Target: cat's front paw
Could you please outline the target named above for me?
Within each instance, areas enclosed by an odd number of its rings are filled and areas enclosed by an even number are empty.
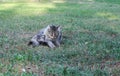
[[[49,40],[48,45],[50,48],[55,48],[56,46],[50,41]]]

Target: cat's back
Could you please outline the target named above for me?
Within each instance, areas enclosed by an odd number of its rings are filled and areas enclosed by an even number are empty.
[[[43,35],[46,29],[47,28],[43,28],[39,30],[38,35]]]

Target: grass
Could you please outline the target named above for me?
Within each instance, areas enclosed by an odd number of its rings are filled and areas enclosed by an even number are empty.
[[[119,0],[116,0],[116,4],[113,0],[108,1],[108,0],[101,1],[99,0],[80,0],[82,1],[76,0],[75,1],[69,0],[71,1],[65,0],[67,1],[55,2],[33,3],[0,3],[0,76],[119,76],[120,74],[120,13],[119,15],[120,9]],[[63,34],[64,35],[63,42],[59,48],[51,49],[47,47],[43,46],[41,46],[34,48],[27,46],[27,44],[31,37],[35,34],[42,28],[48,25],[49,24],[61,25]],[[25,73],[23,70],[26,69]]]

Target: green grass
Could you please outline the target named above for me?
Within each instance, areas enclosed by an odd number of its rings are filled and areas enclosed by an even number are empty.
[[[116,0],[96,0],[94,1],[104,2],[116,4],[120,4],[120,1]]]
[[[119,0],[116,0],[116,4],[113,0],[106,0],[102,1],[98,0],[74,0],[76,1],[69,0],[71,1],[65,0],[67,1],[56,2],[32,3],[0,3],[0,76],[119,76],[120,74],[120,18],[120,9]],[[27,46],[27,44],[32,36],[37,33],[40,29],[48,25],[49,24],[62,25],[63,38],[63,42],[59,48],[51,49],[45,46],[41,46],[34,48]],[[21,70],[25,68],[27,70],[25,73]]]

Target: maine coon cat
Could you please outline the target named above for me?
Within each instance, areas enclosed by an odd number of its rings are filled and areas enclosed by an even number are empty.
[[[41,43],[46,43],[50,48],[54,48],[58,46],[59,47],[62,39],[62,35],[61,28],[60,26],[50,25],[47,26],[47,27],[40,30],[38,34],[34,35],[28,44],[28,45],[32,45],[33,47],[43,44]]]

